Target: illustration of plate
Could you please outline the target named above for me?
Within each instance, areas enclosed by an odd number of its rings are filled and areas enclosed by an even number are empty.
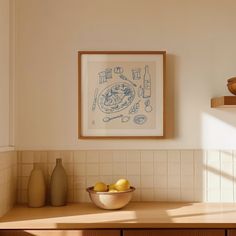
[[[144,115],[136,115],[134,118],[134,122],[139,125],[140,125],[144,124],[147,120],[147,117]]]
[[[122,82],[123,83],[118,82],[120,83],[115,83],[107,87],[99,94],[98,99],[98,105],[100,110],[105,113],[109,114],[113,113],[118,112],[126,108],[131,104],[135,97],[135,91],[134,89],[130,84]]]

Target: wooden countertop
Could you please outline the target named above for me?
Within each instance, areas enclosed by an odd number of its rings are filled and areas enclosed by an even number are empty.
[[[30,208],[20,205],[16,206],[4,216],[0,220],[0,229],[71,229],[114,228],[236,228],[236,203],[168,203],[146,202],[132,202],[127,206],[120,210],[103,210],[96,207],[90,203],[72,204],[62,207],[56,207]]]

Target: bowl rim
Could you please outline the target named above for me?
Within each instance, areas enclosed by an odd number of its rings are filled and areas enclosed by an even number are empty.
[[[116,192],[101,192],[95,191],[93,190],[94,186],[93,186],[86,188],[86,191],[92,194],[102,194],[109,195],[120,194],[127,193],[135,191],[135,187],[131,186],[130,187],[128,190]]]

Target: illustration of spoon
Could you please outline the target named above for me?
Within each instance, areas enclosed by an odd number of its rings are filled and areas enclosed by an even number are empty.
[[[128,122],[130,120],[130,116],[123,116],[121,119],[122,122],[125,123],[123,122]]]
[[[134,86],[137,87],[137,85],[130,80],[128,78],[121,74],[119,77],[123,80],[125,80],[129,82]]]
[[[104,117],[103,120],[104,122],[108,122],[115,119],[123,117],[122,113],[121,115],[120,115],[113,117]]]
[[[96,107],[97,97],[98,92],[98,88],[96,88],[94,94],[94,98],[92,107],[92,111],[95,111]]]

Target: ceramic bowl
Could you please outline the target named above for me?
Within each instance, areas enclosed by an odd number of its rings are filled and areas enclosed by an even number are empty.
[[[93,187],[89,187],[86,189],[89,194],[91,201],[98,207],[104,209],[112,210],[115,209],[120,209],[128,204],[132,198],[132,195],[135,190],[135,188],[134,187],[130,187],[130,189],[125,191],[117,192],[97,192],[93,190]]]
[[[229,90],[232,94],[236,95],[236,77],[231,77],[233,78],[228,79],[228,83],[227,86]]]

